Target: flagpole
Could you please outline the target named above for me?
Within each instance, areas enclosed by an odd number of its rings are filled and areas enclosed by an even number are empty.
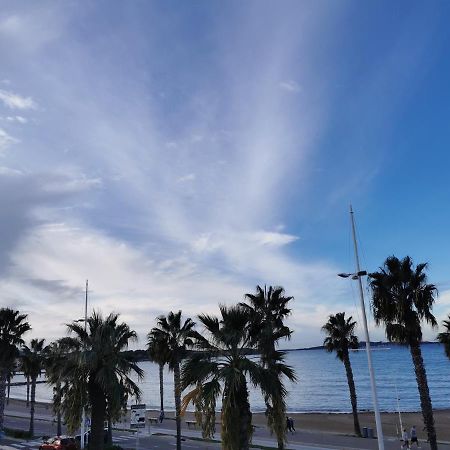
[[[84,385],[81,393],[82,399],[82,414],[80,444],[80,448],[83,450],[85,446],[85,431],[86,413],[84,403]],[[85,297],[84,330],[84,331],[86,335],[87,325],[87,316],[88,294],[88,280],[86,280],[85,291]],[[86,351],[85,344],[83,350]]]
[[[375,418],[379,450],[384,450],[384,439],[383,434],[377,394],[377,390],[373,365],[372,360],[370,341],[367,320],[361,276],[357,275],[360,297],[360,301],[362,313],[367,355],[370,378],[372,396]],[[355,258],[356,266],[356,273],[358,274],[361,272],[355,228],[354,213],[350,204],[350,211]]]

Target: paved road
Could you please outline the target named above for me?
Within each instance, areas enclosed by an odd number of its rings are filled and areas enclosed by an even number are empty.
[[[295,450],[374,450],[378,448],[377,441],[327,433],[311,432],[304,430],[299,430],[294,434],[289,436],[288,448]],[[145,431],[146,436],[142,435],[139,439],[139,450],[154,449],[168,450],[175,447],[175,421],[167,418],[163,424],[153,425]],[[51,436],[56,434],[56,429],[51,410],[39,405],[36,410],[35,436]],[[5,425],[7,427],[27,430],[29,421],[29,411],[22,406],[16,404],[6,408]],[[182,433],[185,438],[182,448],[188,450],[199,449],[216,450],[221,449],[220,444],[195,441],[188,438],[199,438],[201,433],[197,430],[189,429],[183,421]],[[128,450],[137,449],[135,435],[126,431],[113,431],[113,441]],[[9,445],[7,450],[16,449],[37,449],[43,439],[35,439],[31,441],[19,440],[1,440],[0,445],[0,450],[3,450],[2,445]],[[265,427],[258,427],[255,432],[252,443],[256,444],[275,447],[275,442]],[[397,450],[401,447],[396,439],[385,440],[385,450]],[[439,450],[450,450],[450,445],[440,444]],[[128,423],[117,424],[121,430],[128,428]],[[428,444],[422,444],[422,450],[429,450]],[[220,428],[215,436],[220,439]]]

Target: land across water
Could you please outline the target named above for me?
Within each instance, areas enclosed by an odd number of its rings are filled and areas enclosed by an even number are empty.
[[[353,435],[353,418],[351,414],[343,413],[293,413],[288,415],[293,418],[297,432],[309,432],[342,435]],[[438,439],[442,442],[450,442],[450,409],[444,410],[435,410],[434,415]],[[394,438],[398,436],[399,424],[399,417],[397,413],[381,413],[383,430],[386,437]],[[409,430],[412,425],[416,425],[420,441],[426,441],[426,434],[423,430],[423,420],[420,412],[402,413],[403,426]],[[11,399],[9,404],[6,408],[6,414],[12,416],[25,416],[30,413],[23,400]],[[53,416],[51,404],[39,402],[36,405],[36,420],[53,420]],[[266,418],[263,413],[253,413],[253,424],[256,428],[255,435],[267,435]],[[374,412],[360,412],[359,415],[361,427],[371,427],[375,430]],[[187,421],[196,421],[192,412],[186,412],[182,420],[183,428],[187,429]],[[156,410],[147,410],[147,418],[157,418],[160,412]],[[166,412],[165,424],[174,420],[174,412]],[[121,427],[126,427],[129,419],[125,417]],[[221,420],[217,414],[217,421]]]

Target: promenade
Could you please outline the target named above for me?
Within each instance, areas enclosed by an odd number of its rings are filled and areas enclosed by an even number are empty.
[[[287,448],[293,450],[376,450],[378,447],[376,439],[364,439],[338,433],[310,431],[298,428],[294,434],[289,434]],[[134,433],[127,431],[129,427],[128,421],[116,424],[112,440],[127,450],[142,449],[169,449],[175,447],[175,420],[169,415],[162,424],[152,424],[148,423],[146,429],[141,432],[138,442]],[[6,407],[5,426],[14,428],[27,429],[29,421],[29,411],[23,403],[14,401]],[[220,450],[220,442],[201,441],[201,434],[200,430],[188,428],[184,419],[182,423],[183,447],[190,450],[197,449]],[[56,426],[50,406],[43,404],[36,404],[36,436],[52,435],[56,434]],[[0,450],[37,449],[41,439],[36,438],[30,441],[6,439],[0,442]],[[253,445],[263,447],[276,448],[276,441],[270,434],[267,428],[259,426],[255,430],[253,438]],[[386,450],[399,450],[400,444],[395,437],[386,437],[385,442]],[[439,450],[450,450],[450,443],[440,443]],[[217,426],[216,441],[220,441],[220,426]],[[429,446],[422,441],[421,446],[422,450],[428,450]],[[154,413],[148,415],[154,417]]]

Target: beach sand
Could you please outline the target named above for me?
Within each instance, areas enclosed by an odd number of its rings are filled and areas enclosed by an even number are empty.
[[[304,414],[292,413],[287,414],[294,419],[294,425],[296,430],[311,431],[316,432],[353,435],[353,418],[352,414],[321,413],[306,413]],[[440,441],[450,441],[450,410],[435,410],[434,414],[437,436]],[[412,426],[415,425],[420,439],[426,440],[426,433],[423,429],[423,424],[422,413],[415,412],[413,413],[402,413],[402,419],[403,425],[409,432]],[[399,427],[399,419],[397,413],[381,413],[381,419],[383,426],[383,433],[387,436],[393,437],[398,436],[397,431]],[[362,412],[358,414],[361,427],[371,427],[376,435],[375,418],[374,413],[368,412]],[[253,425],[260,427],[266,426],[266,416],[262,413],[253,413]],[[194,420],[192,413],[186,413],[184,420]],[[173,413],[168,413],[165,417],[171,417]]]
[[[353,433],[353,418],[351,414],[343,413],[289,413],[288,415],[294,419],[295,427],[297,431],[301,430],[305,431],[352,435]],[[446,441],[450,442],[450,409],[444,410],[434,410],[434,417],[439,441]],[[393,437],[398,436],[399,418],[397,413],[382,413],[382,420],[384,435]],[[423,421],[421,413],[417,412],[413,413],[402,413],[402,417],[403,425],[409,430],[412,425],[416,425],[419,437],[419,439],[426,439],[426,434],[423,430]],[[371,427],[375,430],[374,414],[369,412],[360,412],[359,417],[361,427]],[[51,405],[45,403],[37,402],[36,407],[36,414],[52,415]],[[10,405],[6,407],[6,413],[10,410],[25,410],[25,402],[21,400],[11,399]],[[253,413],[253,424],[257,427],[266,427],[266,419],[264,413]],[[193,413],[187,411],[182,421],[191,420],[195,420]],[[158,417],[160,411],[148,411],[147,417]],[[174,419],[174,412],[166,412],[166,419]],[[217,421],[219,421],[219,415],[217,415]]]
[[[352,414],[345,414],[327,413],[313,414],[310,413],[306,414],[289,414],[294,420],[295,428],[305,430],[344,434],[353,434],[353,418]],[[450,410],[435,410],[434,416],[438,439],[441,441],[450,441]],[[421,413],[416,412],[412,413],[402,413],[402,422],[404,427],[409,431],[412,425],[416,426],[418,433],[419,439],[426,439],[426,433],[423,429],[423,419]],[[399,417],[397,413],[381,413],[383,432],[386,436],[396,437],[399,427]],[[361,427],[370,427],[376,430],[374,414],[369,412],[362,412],[358,414]],[[265,422],[264,414],[254,414],[253,419],[254,424],[263,425]]]
[[[336,413],[288,413],[288,415],[294,419],[294,424],[297,431],[301,430],[306,431],[352,435],[353,433],[353,418],[352,414]],[[434,416],[438,439],[441,441],[450,441],[450,410],[435,410]],[[419,439],[426,440],[426,433],[423,429],[423,421],[422,414],[418,412],[412,413],[402,413],[402,422],[409,432],[412,425],[416,426],[418,433]],[[398,436],[399,420],[398,413],[381,413],[384,436],[389,436],[394,437]],[[359,412],[360,427],[372,427],[376,435],[376,430],[374,414],[370,412]],[[262,413],[253,413],[253,424],[258,427],[262,427],[266,426],[266,416]],[[186,413],[184,420],[195,420],[192,413]],[[171,418],[174,413],[167,413],[166,417]],[[156,411],[149,416],[157,416],[159,412]]]

